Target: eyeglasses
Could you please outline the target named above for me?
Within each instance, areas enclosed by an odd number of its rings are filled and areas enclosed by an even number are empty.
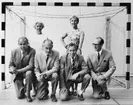
[[[101,44],[92,43],[92,45],[99,45]]]

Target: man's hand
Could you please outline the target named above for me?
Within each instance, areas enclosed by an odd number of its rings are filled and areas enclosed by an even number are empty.
[[[104,76],[103,75],[99,75],[98,77],[97,75],[97,81],[99,85],[104,84],[102,83],[106,82],[106,80]]]
[[[104,80],[105,80],[105,77],[103,75],[99,75],[98,77],[97,75],[97,81]]]
[[[39,81],[42,81],[43,79],[43,74],[39,74],[37,77],[38,82]]]
[[[50,71],[47,71],[43,73],[42,74],[44,78],[48,78],[49,76],[50,74],[51,76]]]
[[[72,75],[71,80],[76,80],[79,75],[79,73],[74,73],[76,74]]]
[[[13,67],[13,66],[9,68],[9,73],[14,74],[15,74],[16,70],[16,67]]]

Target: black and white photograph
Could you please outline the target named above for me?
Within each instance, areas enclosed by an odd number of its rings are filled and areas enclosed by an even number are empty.
[[[133,105],[133,39],[132,25],[133,9],[133,0],[1,0],[0,10],[1,12],[0,39],[1,43],[0,52],[0,105],[10,105],[8,104],[17,105],[45,105],[43,104],[52,105],[54,104],[59,105],[67,105],[65,104],[75,105]]]

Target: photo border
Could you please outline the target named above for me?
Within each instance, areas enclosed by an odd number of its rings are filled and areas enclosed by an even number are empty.
[[[128,18],[126,25],[126,31],[127,33],[125,41],[126,45],[126,56],[125,54],[126,59],[125,63],[126,67],[126,72],[125,76],[126,84],[126,88],[129,89],[130,87],[130,62],[131,56],[130,58],[131,52],[130,53],[131,43],[131,3],[129,2],[122,2],[118,3],[108,2],[99,2],[101,3],[93,2],[35,2],[37,3],[31,2],[2,2],[1,5],[2,8],[1,9],[2,20],[1,25],[2,36],[0,40],[1,40],[1,49],[2,54],[0,55],[1,59],[1,80],[0,80],[2,84],[1,83],[2,89],[5,89],[6,88],[5,83],[5,49],[6,45],[5,47],[6,39],[5,40],[6,36],[6,7],[9,6],[64,6],[77,7],[81,6],[82,7],[126,7],[126,11]]]

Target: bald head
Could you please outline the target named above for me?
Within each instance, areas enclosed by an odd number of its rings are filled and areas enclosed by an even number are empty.
[[[28,39],[25,37],[20,37],[18,40],[18,44],[20,42],[24,42],[28,44],[29,44]]]
[[[27,38],[25,37],[20,37],[18,40],[18,44],[20,48],[22,51],[26,51],[28,49],[29,43]]]
[[[53,41],[49,39],[47,39],[43,41],[42,48],[45,52],[46,54],[50,54],[52,51],[53,45]]]
[[[46,38],[43,42],[43,44],[49,44],[53,45],[53,41],[47,38],[47,40]]]

